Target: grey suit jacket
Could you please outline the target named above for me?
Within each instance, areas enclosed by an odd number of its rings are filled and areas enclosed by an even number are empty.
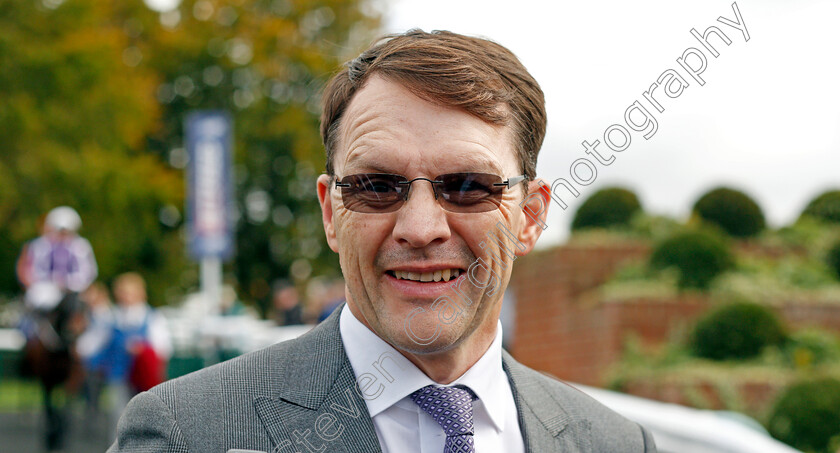
[[[199,453],[232,452],[301,453],[324,452],[368,453],[381,451],[365,402],[357,390],[354,373],[340,340],[338,309],[328,319],[301,337],[269,347],[164,383],[133,398],[119,422],[117,439],[107,452],[158,453]],[[503,367],[511,382],[521,430],[529,453],[560,452],[636,453],[656,451],[652,437],[646,430],[613,412],[574,388],[525,367],[504,352]]]

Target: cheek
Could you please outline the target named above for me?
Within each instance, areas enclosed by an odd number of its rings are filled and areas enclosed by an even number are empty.
[[[361,259],[368,259],[372,264],[374,256],[389,233],[387,219],[379,218],[373,215],[356,213],[341,208],[335,213],[336,236],[339,240],[340,258],[342,262],[352,263]]]
[[[475,256],[482,259],[499,281],[499,283],[503,289],[510,275],[515,258],[511,258],[510,254],[518,251],[517,243],[510,237],[516,238],[521,224],[521,211],[514,196],[509,199],[504,199],[498,210],[485,214],[479,219],[474,213],[471,218],[472,222],[465,223],[461,230],[467,243]],[[491,277],[482,265],[476,276],[485,281]],[[504,229],[500,228],[498,224],[502,225]]]

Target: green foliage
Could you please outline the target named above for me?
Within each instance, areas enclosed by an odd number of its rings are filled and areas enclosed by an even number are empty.
[[[812,217],[826,222],[835,223],[840,223],[840,190],[834,190],[825,192],[814,199],[809,203],[803,211],[801,217]]]
[[[840,343],[832,333],[815,329],[809,329],[796,332],[790,335],[784,346],[784,354],[788,363],[798,369],[809,369],[814,366],[832,363],[840,358]]]
[[[38,235],[38,219],[51,208],[65,204],[75,207],[84,221],[81,233],[90,239],[100,266],[100,277],[106,281],[123,270],[139,270],[149,279],[151,300],[160,303],[164,287],[177,283],[179,273],[170,270],[184,264],[177,231],[159,221],[159,212],[166,207],[183,205],[181,177],[155,157],[141,154],[147,133],[154,129],[160,112],[154,99],[155,75],[142,67],[128,67],[124,61],[125,50],[132,42],[122,27],[123,3],[86,1],[65,2],[51,9],[41,2],[1,2],[0,10],[0,126],[3,133],[0,152],[0,237],[5,238],[0,256],[0,293],[11,294],[19,290],[13,279],[15,259],[24,242]],[[144,261],[144,255],[156,259]]]
[[[162,109],[161,126],[148,137],[150,151],[175,160],[182,151],[182,119],[189,111],[197,109],[222,109],[231,112],[235,122],[236,204],[240,215],[236,227],[236,255],[231,265],[243,299],[265,301],[272,281],[281,278],[304,280],[317,274],[336,273],[339,260],[326,244],[314,182],[324,167],[324,153],[319,134],[320,92],[328,77],[374,38],[379,20],[362,12],[367,0],[320,0],[280,1],[250,0],[230,2],[183,0],[177,9],[181,19],[162,31],[155,17],[135,23],[138,32],[135,46],[148,56],[141,64],[153,69],[160,79],[156,94]]]
[[[827,253],[826,259],[827,263],[833,272],[834,276],[840,281],[840,240],[831,247]]]
[[[765,347],[781,345],[785,338],[784,329],[775,314],[768,308],[754,303],[746,302],[735,302],[717,308],[700,320],[695,327],[691,340],[691,349],[696,356],[715,360],[738,359],[747,359],[757,356]]]
[[[141,272],[149,282],[151,303],[165,303],[167,294],[196,284],[196,268],[185,259],[182,220],[184,157],[181,121],[189,111],[197,109],[227,109],[234,118],[237,208],[237,254],[233,265],[244,300],[265,297],[272,280],[291,274],[305,280],[310,274],[335,272],[338,260],[325,244],[313,181],[325,162],[318,132],[319,92],[327,77],[376,34],[378,19],[365,0],[238,1],[230,2],[183,0],[175,11],[159,14],[148,9],[141,0],[78,0],[61,2],[0,2],[0,130],[4,131],[0,155],[0,295],[20,291],[14,280],[14,260],[23,243],[37,235],[38,217],[56,205],[67,204],[79,210],[84,223],[81,233],[92,242],[104,281],[127,269]]]
[[[775,259],[759,258],[745,258],[739,261],[739,266],[744,272],[757,276],[761,275],[778,282],[791,288],[812,289],[834,284],[830,270],[821,262],[805,257],[790,255]]]
[[[840,451],[840,434],[831,437],[829,441],[829,445],[827,450],[832,453],[837,453],[835,452]]]
[[[647,240],[659,241],[671,236],[680,231],[683,227],[679,222],[671,218],[663,216],[649,215],[642,212],[637,212],[631,219],[631,231],[634,235]]]
[[[641,206],[637,197],[633,192],[622,188],[606,188],[598,191],[582,203],[576,213],[571,226],[572,230],[579,230],[587,228],[599,228],[629,225],[634,214],[641,210]]]
[[[670,237],[655,247],[650,259],[650,266],[654,269],[665,269],[671,267],[676,267],[680,271],[679,288],[689,288],[706,289],[715,277],[734,266],[734,259],[727,244],[717,236],[709,232],[703,231],[687,231]]]
[[[693,213],[703,220],[719,227],[732,237],[743,238],[755,236],[765,228],[765,220],[761,209],[755,201],[742,192],[728,188],[721,187],[709,191],[696,202],[693,208]]]
[[[769,432],[778,439],[801,450],[829,453],[834,453],[828,448],[833,436],[840,434],[840,380],[827,378],[823,379],[801,382],[793,385],[784,392],[776,403],[769,421]]]

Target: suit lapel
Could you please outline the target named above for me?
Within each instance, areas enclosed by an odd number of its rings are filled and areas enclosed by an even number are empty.
[[[310,332],[286,345],[273,348],[269,381],[270,396],[260,396],[254,399],[254,406],[273,445],[272,453],[291,453],[303,451],[326,451],[344,453],[360,453],[381,452],[373,424],[364,401],[359,394],[355,384],[355,376],[341,342],[337,309],[330,317]],[[503,350],[503,367],[510,381],[527,453],[562,451],[566,453],[583,453],[591,451],[590,422],[570,416],[558,399],[558,394],[544,387],[536,373],[515,361],[507,352]]]
[[[503,367],[508,376],[512,389],[527,453],[538,453],[546,451],[562,451],[566,453],[582,453],[591,451],[591,438],[589,421],[576,419],[571,416],[552,392],[541,384],[535,371],[528,369],[514,360],[507,352],[503,350]]]
[[[259,396],[254,401],[256,410],[270,438],[276,453],[292,453],[300,451],[322,451],[356,453],[380,452],[380,448],[373,424],[364,401],[356,388],[354,374],[341,342],[337,309],[328,319],[285,349],[275,348],[276,354],[272,361],[271,389],[279,389],[270,396]]]

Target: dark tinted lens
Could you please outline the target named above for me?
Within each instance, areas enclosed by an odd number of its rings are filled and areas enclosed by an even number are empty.
[[[502,183],[502,178],[496,175],[479,173],[455,173],[438,176],[436,179],[443,182],[436,187],[439,191],[445,209],[456,212],[484,212],[497,209],[500,204],[504,187],[494,185]]]
[[[341,187],[342,199],[344,205],[347,209],[358,212],[390,212],[399,208],[404,199],[402,194],[405,189],[397,183],[405,179],[399,175],[383,174],[360,174],[347,176],[340,181],[340,183],[350,185]]]

